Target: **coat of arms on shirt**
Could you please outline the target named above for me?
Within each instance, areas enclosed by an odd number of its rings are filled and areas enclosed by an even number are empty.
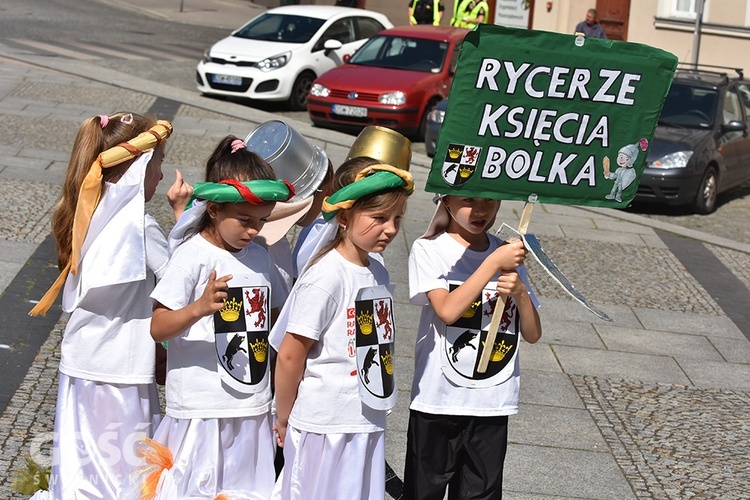
[[[481,296],[476,298],[458,320],[447,326],[442,348],[443,352],[443,372],[447,378],[457,385],[472,387],[485,387],[500,384],[509,378],[513,373],[517,352],[519,325],[519,318],[515,301],[507,299],[487,370],[484,374],[476,371],[494,310],[498,302],[499,295],[492,282],[482,292]],[[449,290],[451,291],[458,287],[460,283],[449,282]]]
[[[395,327],[393,317],[393,301],[391,292],[383,285],[361,289],[355,302],[354,313],[356,340],[356,351],[357,373],[362,401],[371,408],[382,410],[390,409],[395,405],[396,397],[394,370],[395,361],[394,356]]]
[[[268,339],[270,315],[269,310],[270,287],[265,285],[258,286],[232,287],[228,289],[224,308],[214,314],[215,345],[219,370],[223,382],[236,390],[247,393],[256,392],[264,388],[267,382],[269,344]]]
[[[450,144],[446,154],[442,169],[442,175],[445,182],[451,186],[458,186],[463,184],[469,180],[475,172],[482,148],[470,145]]]

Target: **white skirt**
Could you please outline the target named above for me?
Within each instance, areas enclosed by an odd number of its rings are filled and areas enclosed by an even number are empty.
[[[119,486],[129,473],[140,461],[135,455],[134,448],[136,442],[153,434],[160,417],[158,394],[155,384],[109,384],[71,377],[60,373],[53,441],[53,460],[50,481],[50,496],[55,499],[116,499]]]
[[[299,431],[288,425],[283,451],[285,464],[272,495],[273,500],[382,500],[385,496],[385,431],[370,433],[342,434],[318,434]]]
[[[268,500],[273,489],[275,476],[274,465],[275,444],[271,421],[271,414],[268,412],[260,416],[216,419],[176,419],[166,415],[155,432],[154,440],[168,447],[172,453],[174,465],[169,469],[162,472],[157,489],[157,498],[166,500],[213,499],[223,493],[233,500]]]

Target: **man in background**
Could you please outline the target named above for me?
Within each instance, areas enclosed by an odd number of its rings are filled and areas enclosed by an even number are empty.
[[[463,27],[471,29],[479,24],[488,22],[487,18],[489,11],[489,7],[486,1],[482,0],[455,0],[454,7],[454,14],[451,20],[451,26]]]
[[[582,33],[589,38],[596,38],[607,39],[607,36],[601,24],[597,20],[597,10],[593,8],[587,10],[586,19],[578,24],[575,29],[575,33]]]
[[[409,21],[410,25],[425,24],[439,25],[443,15],[444,7],[440,0],[413,0],[409,2],[408,14],[409,16]]]

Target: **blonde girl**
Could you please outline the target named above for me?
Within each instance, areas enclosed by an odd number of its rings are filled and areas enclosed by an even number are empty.
[[[134,443],[145,435],[150,436],[159,419],[159,404],[154,378],[155,345],[149,334],[151,304],[148,297],[167,262],[166,238],[155,220],[145,213],[145,203],[151,199],[162,176],[161,165],[164,155],[164,141],[171,133],[171,123],[130,113],[91,117],[81,125],[74,143],[60,199],[52,217],[52,228],[57,245],[60,276],[52,288],[32,311],[32,315],[45,313],[64,284],[62,307],[70,313],[61,346],[60,378],[55,421],[50,491],[38,492],[36,498],[116,498],[120,483],[135,464]]]
[[[273,498],[313,500],[383,498],[385,481],[384,436],[386,411],[395,404],[395,383],[393,377],[393,344],[395,337],[388,272],[381,263],[370,257],[370,253],[381,253],[398,234],[408,195],[413,191],[412,177],[408,172],[373,160],[359,158],[341,166],[334,177],[333,194],[323,202],[323,213],[327,221],[320,239],[322,250],[296,283],[273,331],[271,342],[278,351],[276,375],[277,442],[284,447],[284,468],[275,489]]]

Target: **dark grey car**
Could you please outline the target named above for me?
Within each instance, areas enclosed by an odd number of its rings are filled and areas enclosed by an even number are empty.
[[[425,143],[426,154],[430,157],[434,157],[439,133],[443,122],[448,100],[447,98],[438,102],[431,112],[427,116],[424,141]]]
[[[662,110],[636,196],[634,201],[662,203],[672,205],[690,205],[695,213],[706,214],[715,211],[717,195],[728,189],[750,181],[750,137],[747,124],[750,119],[750,82],[743,80],[741,69],[734,78],[727,74],[714,71],[678,69]]]

